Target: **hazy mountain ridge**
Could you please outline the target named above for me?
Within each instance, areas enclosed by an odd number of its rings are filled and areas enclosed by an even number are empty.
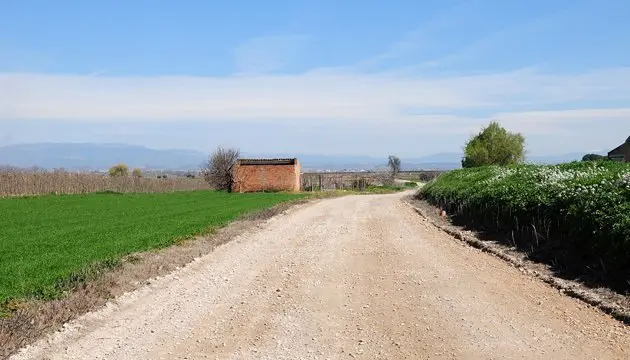
[[[198,169],[209,155],[200,151],[176,149],[160,150],[134,145],[110,143],[36,143],[34,144],[22,144],[0,147],[0,165],[9,165],[26,168],[36,166],[47,169],[62,168],[73,170],[103,170],[121,162],[133,167],[158,170],[187,170]],[[387,158],[355,155],[332,155],[244,152],[242,157],[298,157],[304,171],[327,170],[371,170],[386,167]],[[452,169],[459,168],[463,154],[445,152],[422,157],[412,158],[401,157],[403,168],[407,170],[420,169]],[[536,156],[528,157],[528,162],[541,163],[558,163],[582,159],[583,153],[572,153],[553,156]]]
[[[27,167],[37,166],[48,169],[56,168],[102,170],[118,163],[124,163],[132,167],[155,169],[183,170],[197,168],[208,157],[200,152],[185,150],[157,150],[139,146],[120,144],[68,143],[39,143],[37,144],[23,144],[0,147],[0,164]]]

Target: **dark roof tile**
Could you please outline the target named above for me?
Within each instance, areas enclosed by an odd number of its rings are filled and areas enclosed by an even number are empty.
[[[627,146],[627,144],[625,143],[623,144],[622,144],[617,147],[609,152],[608,151],[608,156],[617,155],[621,155],[625,153],[625,146]]]
[[[239,165],[295,165],[297,161],[297,158],[277,158],[275,159],[239,159],[238,162]]]

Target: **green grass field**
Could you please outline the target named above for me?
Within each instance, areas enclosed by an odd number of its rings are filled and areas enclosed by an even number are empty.
[[[31,297],[52,298],[59,296],[63,290],[63,284],[95,263],[104,266],[114,264],[127,254],[170,245],[180,240],[204,233],[222,226],[248,212],[271,207],[281,202],[297,199],[306,196],[301,194],[273,193],[232,194],[209,191],[133,194],[102,193],[79,195],[46,196],[0,199],[0,309],[11,300]]]
[[[372,186],[368,186],[364,191],[364,193],[369,194],[389,194],[398,192],[415,188],[418,186],[415,182],[413,183],[408,183],[392,185]]]

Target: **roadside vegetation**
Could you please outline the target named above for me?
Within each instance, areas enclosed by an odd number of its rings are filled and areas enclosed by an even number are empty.
[[[614,282],[619,289],[630,288],[630,198],[630,164],[607,161],[577,162],[551,166],[527,165],[501,166],[487,166],[457,170],[444,174],[421,189],[419,197],[445,210],[450,215],[480,229],[509,234],[509,240],[514,245],[529,252],[532,257],[549,260],[558,268]]]
[[[369,186],[362,192],[370,194],[385,194],[398,192],[414,188],[418,186],[416,182],[406,182],[406,183],[391,185],[373,186]]]
[[[51,195],[0,199],[0,260],[0,310],[10,311],[13,306],[19,305],[19,300],[30,298],[49,299],[61,296],[75,285],[87,281],[92,274],[117,265],[122,257],[131,253],[169,246],[196,235],[208,233],[245,214],[262,210],[283,202],[304,198],[305,194],[272,193],[231,194],[213,191],[182,192],[141,194],[99,193],[80,195]]]

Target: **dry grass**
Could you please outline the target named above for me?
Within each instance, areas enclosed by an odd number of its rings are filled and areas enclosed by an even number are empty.
[[[309,202],[305,199],[283,203],[269,209],[255,213],[251,213],[210,235],[180,242],[178,246],[129,255],[116,268],[104,268],[88,283],[78,283],[66,297],[49,301],[31,301],[15,305],[18,309],[9,318],[0,318],[0,359],[6,359],[20,349],[47,334],[60,328],[63,324],[84,314],[105,305],[108,300],[138,288],[147,283],[153,278],[165,275],[213,251],[216,247],[229,241],[249,230],[262,224],[266,219],[284,212],[295,205]]]
[[[209,185],[201,179],[185,178],[160,179],[132,177],[112,177],[96,174],[61,172],[0,172],[0,197],[37,195],[54,193],[61,194],[67,194],[88,193],[109,191],[125,193],[130,192],[157,192],[186,191],[206,189],[210,189]]]

